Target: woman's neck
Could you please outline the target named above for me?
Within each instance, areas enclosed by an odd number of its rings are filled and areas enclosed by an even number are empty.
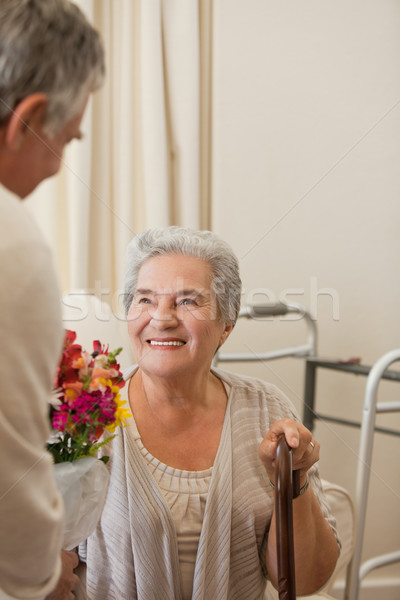
[[[139,369],[132,377],[128,390],[131,409],[144,447],[154,456],[164,463],[175,468],[187,470],[203,470],[212,466],[217,452],[224,421],[228,399],[223,382],[210,372],[201,385],[190,388],[172,385],[170,380],[167,385],[162,385],[153,378],[149,378]]]
[[[168,405],[172,408],[185,408],[186,410],[204,408],[210,403],[215,395],[215,391],[222,385],[219,379],[209,370],[203,374],[198,374],[194,377],[186,379],[181,377],[173,378],[151,377],[139,369],[137,373],[143,392],[150,403]]]

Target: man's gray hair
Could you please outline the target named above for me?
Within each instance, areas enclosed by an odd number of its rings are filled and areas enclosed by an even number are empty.
[[[136,290],[139,271],[142,265],[148,260],[157,256],[178,255],[195,257],[203,260],[210,265],[212,273],[212,290],[216,297],[219,313],[224,324],[235,324],[240,309],[241,297],[241,283],[238,260],[228,244],[211,231],[202,231],[175,226],[162,229],[150,229],[134,237],[127,249],[127,261],[124,291],[124,303],[127,315]]]
[[[0,126],[4,124],[16,106],[26,97],[34,93],[45,93],[49,99],[46,115],[45,129],[50,136],[56,134],[66,122],[77,115],[83,106],[86,95],[92,92],[102,84],[105,72],[103,47],[98,32],[93,28],[77,5],[68,0],[0,0]]]

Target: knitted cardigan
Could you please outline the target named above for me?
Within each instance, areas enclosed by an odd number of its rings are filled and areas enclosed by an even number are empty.
[[[192,600],[225,600],[262,599],[266,584],[265,551],[273,507],[273,492],[268,483],[266,472],[258,456],[258,447],[274,421],[288,417],[298,420],[294,407],[279,389],[263,381],[214,369],[214,373],[231,387],[221,438],[213,469],[196,559]],[[177,541],[173,520],[163,496],[130,432],[130,427],[120,429],[118,437],[111,442],[112,452],[109,463],[111,474],[109,491],[101,520],[96,531],[87,541],[86,551],[81,548],[81,556],[87,560],[87,600],[182,600]],[[311,484],[320,502],[324,514],[334,529],[335,523],[324,500],[317,468],[315,464],[309,472]]]

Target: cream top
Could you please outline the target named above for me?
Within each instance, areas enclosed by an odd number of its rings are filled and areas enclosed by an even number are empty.
[[[187,471],[173,468],[161,462],[150,454],[144,446],[141,439],[134,420],[131,425],[133,436],[149,469],[160,488],[171,512],[172,517],[176,529],[183,600],[188,600],[192,598],[194,572],[197,552],[206,503],[212,472],[212,467],[203,471]]]

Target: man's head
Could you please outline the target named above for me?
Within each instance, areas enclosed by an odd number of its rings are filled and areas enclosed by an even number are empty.
[[[104,56],[100,37],[77,6],[68,0],[1,0],[0,5],[0,181],[7,187],[22,197],[31,192],[38,183],[58,170],[64,145],[72,139],[80,136],[80,123],[89,95],[102,84],[104,77]],[[16,179],[19,171],[19,178],[26,174],[24,183]]]

